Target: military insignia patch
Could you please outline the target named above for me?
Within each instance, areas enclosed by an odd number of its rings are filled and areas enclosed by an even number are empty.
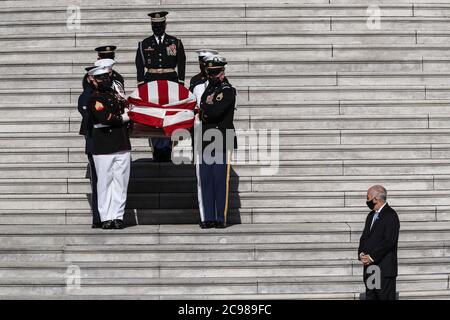
[[[214,94],[210,94],[212,95],[207,96],[206,101],[205,101],[207,105],[213,104],[213,98]]]
[[[216,96],[216,101],[221,101],[223,98],[223,93],[222,92],[220,93]]]
[[[175,44],[172,44],[167,47],[167,55],[170,56],[176,56],[177,54],[177,48]]]
[[[105,109],[104,105],[100,102],[98,100],[95,105],[95,109],[98,111],[101,111]]]

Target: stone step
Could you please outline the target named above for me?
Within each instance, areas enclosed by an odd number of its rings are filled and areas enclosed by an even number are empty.
[[[213,47],[218,50],[225,56],[232,61],[242,59],[243,55],[251,61],[265,59],[278,60],[290,59],[294,56],[298,59],[317,58],[329,59],[333,57],[331,45],[283,45],[283,46],[271,44],[265,45],[253,45],[239,46],[222,44],[218,44]],[[69,62],[78,63],[83,60],[90,63],[97,58],[96,53],[91,47],[64,47],[52,48],[40,47],[33,50],[26,48],[0,48],[3,63],[20,65],[23,63],[61,63],[63,64]],[[425,54],[436,56],[442,56],[447,51],[436,48],[423,47],[420,51],[421,46],[413,47],[412,46],[407,49],[397,47],[390,49],[395,53],[398,60],[406,57],[400,54],[403,51],[418,52],[412,57],[419,58]],[[137,43],[127,47],[122,45],[118,47],[116,60],[120,63],[123,61],[133,61],[136,55]],[[198,61],[197,55],[195,51],[199,46],[191,46],[186,44],[185,49],[187,58],[187,62]],[[358,47],[357,49],[361,50],[364,48]]]
[[[204,5],[205,3],[200,0],[133,0],[129,2],[129,6],[139,6],[143,7],[144,5],[157,6],[162,6],[166,9],[166,6],[183,5]],[[39,1],[33,0],[29,1],[25,0],[5,0],[4,5],[5,9],[8,8],[33,8],[46,7],[55,8],[54,2],[51,0],[43,0]],[[297,5],[308,6],[315,5],[332,5],[336,7],[336,5],[344,6],[348,6],[349,2],[345,0],[303,0],[299,1],[287,0],[283,4],[292,6]],[[392,5],[392,2],[388,0],[352,0],[350,4],[353,6],[374,4],[381,5]],[[85,7],[96,5],[92,1],[84,0],[65,0],[58,2],[59,6],[77,5]],[[447,0],[415,0],[414,4],[423,6],[425,3],[429,8],[433,3],[433,8],[437,4],[447,4]],[[264,7],[274,6],[274,4],[266,0],[247,0],[246,4],[264,4]],[[111,6],[118,6],[123,5],[123,2],[116,0],[106,0],[101,3]],[[396,4],[410,5],[412,1],[408,0],[397,0]],[[242,4],[242,1],[235,0],[231,0],[227,3],[237,5]],[[216,5],[223,4],[219,1],[215,0],[209,2],[209,4]]]
[[[369,173],[381,173],[391,175],[433,175],[437,177],[450,174],[450,159],[430,159],[396,160],[391,160],[351,160],[309,161],[280,161],[277,176],[282,177],[308,177],[316,175],[345,176],[359,176],[370,177]],[[87,158],[84,162],[74,163],[57,162],[51,163],[0,163],[0,179],[37,179],[58,178],[62,179],[79,178],[88,178]],[[154,163],[150,161],[133,161],[131,172],[131,178],[172,177],[195,177],[195,170],[192,164],[176,165]],[[233,162],[231,176],[252,177],[264,176],[264,171],[260,170],[263,165],[256,163],[249,163]]]
[[[75,178],[83,178],[90,177],[86,158],[84,162],[76,163],[44,163],[40,162],[36,163],[18,163],[14,164],[8,163],[0,164],[0,178],[3,179],[24,179],[60,178],[64,179]],[[195,177],[195,169],[193,164],[186,164],[174,165],[161,163],[161,164],[150,161],[133,161],[131,167],[131,178],[154,178],[158,177],[162,178],[175,177]],[[301,176],[322,175],[326,174],[333,175],[341,175],[344,169],[342,161],[284,161],[279,164],[278,176]],[[267,167],[262,164],[254,162],[252,163],[232,162],[231,176],[247,177],[256,176],[264,176],[265,172],[261,168]],[[441,171],[428,171],[428,174],[447,174],[446,169],[449,163],[445,162],[441,164]],[[358,170],[360,166],[356,165],[354,169],[351,167],[347,168],[348,171],[352,170]],[[413,174],[421,174],[424,172],[419,171]],[[415,164],[409,164],[410,168]]]
[[[56,7],[53,0],[44,0],[40,1],[32,0],[31,1],[25,0],[4,0],[4,8],[38,8],[42,7],[51,8],[74,5],[83,6],[99,6],[104,5],[105,7],[112,6],[123,6],[123,2],[118,0],[106,0],[101,2],[97,1],[97,2],[85,0],[67,0],[59,1]],[[175,6],[186,5],[188,8],[190,4],[200,5],[204,5],[204,2],[197,0],[187,1],[189,0],[132,0],[127,3],[130,6],[138,6],[142,8],[150,6],[155,7],[164,6],[163,9],[167,6]],[[323,0],[303,0],[300,2],[293,0],[285,0],[285,4],[302,4],[303,2],[306,4],[327,4],[330,2]],[[251,4],[263,4],[267,3],[267,7],[272,4],[266,0],[247,0],[246,3]],[[235,0],[230,0],[229,3],[237,5],[241,4],[241,1]],[[222,4],[220,1],[214,0],[209,3],[213,5],[218,5]],[[428,0],[416,0],[420,3],[423,2],[427,3]],[[399,3],[405,3],[405,0],[399,0]],[[435,3],[439,3],[443,0],[436,0]],[[333,0],[338,4],[340,0]],[[357,3],[362,0],[356,0]]]
[[[443,115],[399,115],[388,118],[378,115],[371,115],[372,122],[367,122],[367,116],[339,115],[309,116],[301,116],[303,117],[274,115],[270,116],[252,116],[240,115],[237,111],[234,120],[235,127],[243,133],[248,129],[261,130],[270,128],[281,130],[285,134],[289,134],[290,131],[310,131],[319,133],[323,130],[374,130],[378,129],[380,133],[386,133],[395,132],[399,130],[412,129],[422,130],[429,129],[450,129],[450,117]],[[12,118],[0,120],[0,134],[10,134],[10,132],[21,133],[78,133],[80,128],[81,116],[79,115],[74,118],[47,118],[41,117],[37,119],[16,119]],[[409,131],[410,134],[415,131]],[[348,133],[351,136],[353,132]],[[397,128],[393,130],[390,128]]]
[[[369,31],[307,31],[282,33],[256,32],[252,31],[244,32],[243,31],[226,33],[220,32],[180,32],[176,34],[189,46],[213,46],[221,44],[240,46],[251,45],[275,44],[279,45],[292,44],[410,44],[437,44],[447,41],[450,37],[450,33],[446,31]],[[30,46],[45,47],[94,47],[98,45],[100,38],[104,43],[113,41],[123,46],[134,46],[148,35],[148,33],[66,33],[53,34],[19,35],[0,35],[5,48],[22,48],[24,40],[28,42]]]
[[[378,26],[368,24],[368,16],[363,17],[321,16],[311,17],[228,17],[202,18],[201,22],[196,18],[183,17],[170,19],[170,24],[166,31],[170,34],[174,34],[185,31],[200,32],[204,30],[217,29],[233,31],[276,31],[280,32],[305,30],[324,31],[332,30],[339,31],[359,30],[370,29],[400,31],[416,30],[423,31],[445,31],[449,29],[450,21],[447,17],[384,17],[378,28]],[[16,33],[25,34],[60,33],[73,31],[82,32],[110,32],[113,28],[118,28],[122,31],[139,33],[146,30],[151,31],[149,20],[139,15],[132,18],[126,18],[118,17],[97,19],[93,17],[85,18],[83,14],[78,28],[67,22],[67,13],[63,20],[55,19],[49,21],[40,20],[36,21],[5,21],[0,23],[0,34],[12,34]]]
[[[367,213],[366,207],[350,207],[340,208],[324,207],[322,208],[246,208],[230,209],[228,215],[229,223],[295,223],[318,222],[322,223],[337,222],[359,222],[365,220]],[[9,210],[0,210],[0,224],[62,224],[75,225],[79,224],[88,225],[92,222],[92,215],[90,210],[83,209],[49,210],[29,210],[11,209]],[[150,224],[196,224],[199,220],[199,214],[198,209],[145,209],[137,210],[127,209],[123,220],[127,225]],[[445,206],[420,206],[414,208],[406,207],[395,207],[402,221],[450,221],[450,209]]]
[[[297,294],[286,294],[233,294],[195,295],[190,294],[186,295],[155,295],[139,296],[139,300],[229,300],[316,300],[360,300],[360,293],[319,293]],[[448,300],[450,295],[450,290],[436,290],[432,291],[407,291],[399,293],[399,300]],[[122,295],[118,296],[110,295],[104,295],[100,296],[96,295],[90,295],[79,296],[67,294],[60,296],[52,296],[51,300],[69,300],[73,301],[82,300],[102,300],[106,301],[113,300],[136,300],[136,296],[132,295]],[[36,296],[19,295],[13,296],[0,296],[1,300],[43,300],[43,298]]]
[[[201,32],[205,30],[213,29],[235,31],[276,31],[283,32],[288,31],[311,30],[321,30],[326,31],[330,30],[330,26],[333,22],[331,18],[327,17],[309,18],[311,17],[299,18],[275,18],[229,17],[202,17],[201,22],[198,18],[186,17],[170,19],[170,24],[167,29],[167,34],[174,34],[185,31],[194,32]],[[148,18],[141,15],[130,18],[124,18],[118,17],[98,19],[92,18],[84,18],[83,15],[80,21],[80,28],[72,31],[87,33],[92,32],[109,32],[115,28],[119,28],[121,31],[142,33],[143,31],[147,31],[151,34],[151,26]],[[66,19],[56,19],[46,22],[42,20],[36,21],[4,21],[0,23],[0,34],[34,34],[71,32],[72,25],[68,24]],[[424,26],[427,26],[426,30],[444,30],[448,22],[442,18],[410,18],[406,20],[399,21],[405,29],[409,28],[415,30],[422,22]],[[343,19],[342,22],[346,21],[350,22],[349,27],[352,27],[351,22],[357,23],[364,19]],[[390,19],[392,26],[388,29],[395,29],[396,19]]]
[[[364,227],[364,223],[305,223],[303,224],[249,224],[235,225],[223,231],[214,230],[205,232],[196,225],[170,225],[150,226],[152,225],[130,227],[123,230],[101,230],[91,229],[86,226],[66,226],[52,225],[40,227],[23,225],[0,225],[0,238],[4,246],[17,245],[31,245],[37,243],[45,245],[77,244],[81,245],[106,244],[132,244],[136,243],[149,244],[210,244],[267,243],[328,242],[334,243],[339,242],[351,242],[357,244],[361,235],[361,231]],[[414,242],[439,240],[446,241],[450,240],[449,232],[450,222],[402,222],[401,240]],[[114,233],[114,237],[110,236]]]
[[[343,243],[321,242],[311,243],[304,242],[300,243],[288,243],[252,244],[248,243],[240,244],[222,244],[218,246],[212,243],[198,244],[105,244],[78,245],[68,244],[64,245],[58,244],[44,246],[28,245],[10,245],[1,247],[2,257],[2,264],[7,263],[11,265],[25,261],[32,263],[49,263],[55,260],[55,266],[60,262],[83,264],[87,265],[102,262],[118,263],[125,262],[194,262],[240,261],[244,263],[248,261],[280,261],[319,262],[327,260],[332,256],[337,260],[344,261],[354,261],[358,267],[360,265],[355,256],[357,252],[358,243]],[[411,261],[418,260],[425,262],[436,259],[449,259],[449,243],[435,240],[418,242],[410,241],[399,241],[399,259]],[[54,260],[44,260],[45,253],[49,259],[52,253]],[[23,267],[31,266],[26,263]]]
[[[49,297],[56,295],[63,295],[68,293],[72,295],[120,295],[132,292],[136,295],[169,295],[242,294],[253,294],[262,293],[266,294],[289,293],[358,293],[363,291],[364,286],[360,276],[328,276],[326,277],[292,277],[280,278],[276,277],[260,278],[202,278],[201,280],[194,278],[165,278],[151,279],[145,278],[83,279],[82,285],[76,289],[66,286],[65,279],[0,279],[0,294],[17,295],[37,295]],[[448,284],[448,275],[407,275],[398,277],[397,284],[399,291],[406,290],[413,286],[421,290],[447,290]]]
[[[272,44],[248,44],[241,46],[220,43],[213,46],[231,61],[240,60],[244,55],[249,61],[268,60],[291,60],[294,55],[298,59],[345,59],[366,60],[393,59],[397,60],[429,58],[436,57],[446,58],[450,57],[449,48],[445,43],[437,44],[357,44],[286,44],[282,45]],[[20,65],[24,63],[40,64],[45,63],[57,63],[61,64],[72,62],[76,64],[85,61],[91,63],[97,57],[92,47],[62,47],[53,48],[43,47],[29,49],[25,47],[17,48],[0,48],[3,63]],[[126,47],[122,44],[118,46],[117,55],[118,67],[125,61],[133,61],[136,54],[137,43]],[[185,48],[188,62],[198,60],[195,51],[199,47],[186,44]]]
[[[325,190],[342,191],[356,191],[368,189],[371,185],[382,184],[390,190],[450,190],[450,175],[380,176],[318,176],[296,177],[283,177],[277,176],[269,177],[245,177],[231,176],[230,181],[230,192],[268,192],[272,190],[284,190],[290,192],[317,192]],[[85,178],[67,179],[16,179],[0,179],[0,194],[15,194],[21,192],[25,194],[71,194],[90,193],[91,189],[89,179]],[[193,177],[170,177],[152,178],[132,177],[128,187],[128,194],[178,193],[194,193],[197,189],[197,179]]]
[[[373,146],[361,145],[321,145],[293,146],[290,148],[281,147],[279,150],[279,159],[273,157],[268,160],[262,156],[266,153],[266,150],[260,150],[256,155],[253,151],[251,161],[247,150],[238,149],[234,157],[238,162],[253,161],[257,161],[261,165],[275,165],[277,161],[307,160],[311,161],[322,160],[348,160],[357,159],[361,160],[378,159],[383,158],[384,160],[395,159],[403,159],[407,160],[420,159],[447,159],[450,152],[450,145],[446,144],[438,144],[396,145],[377,145]],[[78,163],[86,163],[86,156],[83,148],[15,148],[13,149],[0,149],[0,163],[40,163],[44,162],[53,163],[63,162]],[[142,159],[141,161],[153,159],[149,147],[134,147],[132,153],[133,160]],[[191,162],[190,150],[179,149],[174,151],[174,158],[178,161],[184,161]],[[275,150],[269,150],[274,155]],[[180,158],[181,155],[186,158]],[[379,156],[383,153],[383,157]]]
[[[400,299],[405,300],[449,300],[450,298],[450,290],[440,290],[436,291],[411,291],[400,293]]]
[[[246,208],[327,208],[331,206],[340,207],[359,207],[364,204],[366,198],[365,190],[357,192],[353,191],[339,192],[269,192],[244,192],[238,193],[230,192],[229,203],[229,209]],[[89,209],[90,194],[22,194],[18,195],[2,194],[0,198],[3,210],[16,209],[27,210],[31,209],[60,210],[71,209],[69,210]],[[127,200],[127,208],[135,211],[138,215],[142,209],[196,209],[198,205],[195,193],[178,193],[146,194],[131,194]],[[450,206],[448,190],[412,190],[407,191],[394,191],[390,192],[391,205],[395,206],[410,206],[412,199],[417,198],[416,206]]]
[[[30,279],[37,278],[59,278],[66,279],[73,266],[79,267],[81,278],[113,278],[117,277],[124,278],[186,278],[190,277],[194,278],[203,277],[207,278],[216,277],[256,277],[260,278],[273,277],[299,277],[312,276],[316,277],[323,276],[339,276],[362,275],[363,271],[360,262],[352,260],[342,260],[306,261],[211,261],[189,262],[110,262],[80,263],[76,261],[66,262],[31,262],[24,266],[19,262],[0,262],[0,277],[13,279],[22,278]],[[399,275],[426,274],[448,274],[450,258],[446,258],[433,258],[399,259]]]
[[[259,70],[255,73],[240,72],[249,68],[238,66],[232,67],[237,73],[226,73],[233,86],[242,87],[256,87],[265,86],[269,87],[276,83],[278,87],[288,87],[297,86],[301,87],[318,86],[384,86],[388,85],[399,86],[409,85],[414,86],[438,86],[449,85],[450,72],[436,72],[431,71],[426,73],[386,71],[380,72],[372,72],[368,70],[359,71],[362,69],[390,69],[391,64],[375,63],[372,68],[369,61],[365,64],[357,63],[343,64],[332,62],[318,63],[312,62],[306,69],[313,68],[310,73],[277,73],[276,68],[287,69],[297,62],[291,64],[281,65],[273,65],[274,68],[267,64],[256,67],[271,69],[263,73]],[[34,72],[41,72],[48,75],[44,79],[41,74],[18,75],[21,71],[17,70],[15,75],[4,74],[0,82],[0,89],[29,88],[63,89],[70,88],[81,90],[81,84],[82,74],[70,74],[64,75],[58,74],[47,74],[47,72],[58,72],[57,69],[52,69],[44,65],[42,72],[39,67],[31,67]],[[136,87],[136,75],[124,73],[126,90],[129,94]],[[441,71],[446,71],[450,65],[450,60],[435,63],[432,68]],[[324,70],[333,71],[333,69],[357,70],[357,72],[336,71],[332,72],[321,72]],[[395,69],[404,69],[399,63],[391,62]],[[6,67],[7,72],[13,72],[16,67]],[[186,75],[187,86],[193,73]],[[67,67],[62,66],[58,69],[67,71]],[[415,68],[420,69],[418,64]],[[0,66],[0,70],[4,68]]]
[[[450,129],[409,129],[387,130],[383,129],[377,130],[314,130],[286,130],[264,134],[260,132],[259,140],[266,136],[270,139],[278,134],[279,150],[271,149],[272,155],[277,151],[284,157],[291,148],[319,145],[333,147],[349,147],[370,142],[379,143],[384,145],[395,144],[432,144],[438,146],[447,142]],[[21,153],[26,149],[40,153],[39,148],[59,149],[67,146],[74,155],[84,148],[85,144],[83,137],[77,134],[75,130],[70,133],[57,133],[45,132],[41,133],[27,132],[13,134],[7,133],[0,133],[0,146],[11,156],[16,152]],[[151,155],[148,139],[142,138],[131,138],[134,159],[148,159]],[[236,154],[240,157],[246,156],[247,162],[252,163],[248,161],[248,149],[254,144],[248,139],[249,133],[245,130],[237,130],[239,150]],[[192,146],[190,140],[186,140],[175,147],[173,153],[174,157],[186,156],[191,159]],[[269,165],[268,160],[264,158],[262,153],[266,150],[263,144],[259,150],[260,154],[254,154],[252,160],[260,160],[259,165]],[[70,162],[84,162],[86,159],[78,157]],[[242,163],[245,158],[237,158],[236,163]],[[294,158],[283,158],[282,160],[301,160]],[[302,172],[300,168],[298,172]]]
[[[260,225],[256,228],[250,225],[237,225],[222,232],[216,230],[206,233],[196,225],[192,226],[187,225],[173,226],[168,225],[154,226],[139,226],[125,229],[115,233],[114,237],[110,237],[113,232],[102,230],[97,231],[85,227],[70,227],[60,226],[42,227],[30,229],[25,226],[0,226],[0,238],[4,246],[15,245],[30,245],[34,243],[39,243],[43,245],[66,244],[129,244],[137,243],[148,244],[181,244],[196,243],[200,244],[219,243],[251,243],[296,242],[346,242],[350,241],[351,231],[347,225],[334,223],[329,225],[319,224],[313,228],[310,224],[303,226],[284,226],[278,225],[277,231],[266,225]]]
[[[314,4],[309,1],[305,4],[292,3],[274,4],[269,4],[267,0],[262,3],[257,2],[242,4],[235,0],[225,5],[221,3],[212,3],[206,4],[202,3],[188,4],[181,4],[174,0],[170,3],[165,3],[163,8],[170,12],[169,21],[172,19],[198,17],[203,15],[207,12],[209,17],[246,17],[250,18],[285,17],[311,17],[315,16],[320,17],[326,16],[331,17],[345,17],[349,16],[364,17],[368,15],[366,5],[343,4],[339,5],[321,4]],[[38,3],[36,7],[32,6],[27,8],[13,6],[0,11],[0,16],[7,21],[14,21],[27,20],[31,22],[42,19],[51,20],[65,20],[69,16],[67,13],[67,6],[60,5],[48,7],[41,7]],[[138,18],[146,18],[146,14],[149,10],[148,4],[131,6],[118,6],[115,3],[106,9],[101,4],[94,5],[90,3],[81,5],[82,19]],[[394,17],[410,17],[421,14],[415,14],[412,4],[391,5],[380,5],[381,10],[389,12],[389,16]],[[436,6],[430,5],[422,8],[433,10]]]
[[[312,100],[321,101],[352,100],[373,100],[377,99],[384,100],[403,100],[450,99],[450,94],[446,86],[322,86],[300,87],[237,87],[238,94],[237,99],[238,106],[241,103],[250,101],[254,103],[261,101],[277,101],[282,94],[286,101],[308,101]],[[49,103],[53,104],[58,103],[75,103],[81,92],[81,88],[54,89],[43,88],[39,89],[34,88],[28,89],[0,89],[0,96],[3,101],[13,100],[17,103],[23,103],[27,104],[32,103],[42,104]]]
[[[394,100],[350,101],[341,100],[339,101],[261,101],[255,102],[251,101],[241,102],[238,106],[238,110],[237,114],[241,116],[245,115],[264,116],[273,115],[274,108],[280,116],[288,116],[343,115],[375,114],[402,115],[445,115],[449,113],[450,104],[450,100],[438,99],[440,100]],[[58,119],[65,118],[76,118],[80,116],[75,103],[43,104],[26,103],[22,104],[20,108],[10,104],[0,103],[0,112],[7,112],[11,119],[18,118],[24,119],[31,118],[47,118],[51,116]]]
[[[189,244],[123,245],[101,245],[93,244],[93,246],[67,245],[64,252],[66,261],[73,261],[89,263],[89,262],[152,261],[253,261],[321,261],[328,260],[331,256],[354,261],[357,251],[358,243],[332,243],[326,242],[306,243],[235,244],[198,244]],[[399,241],[398,255],[400,259],[424,259],[424,261],[434,258],[449,258],[448,242],[436,241],[409,242]],[[14,250],[18,250],[23,253],[23,259],[26,259],[26,252],[22,247],[10,246],[10,251],[4,250],[5,258],[9,254],[14,255]],[[40,252],[31,248],[30,254]]]

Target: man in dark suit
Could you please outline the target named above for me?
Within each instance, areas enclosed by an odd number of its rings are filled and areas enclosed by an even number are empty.
[[[400,226],[399,218],[395,210],[390,207],[386,202],[387,196],[387,190],[378,184],[369,188],[367,194],[367,205],[372,211],[368,214],[363,232],[360,241],[358,252],[358,259],[364,264],[364,281],[366,288],[366,300],[396,300],[396,279],[398,272],[397,250]],[[369,284],[372,273],[368,269],[370,265],[379,266],[380,278],[379,286],[375,284],[374,288]]]

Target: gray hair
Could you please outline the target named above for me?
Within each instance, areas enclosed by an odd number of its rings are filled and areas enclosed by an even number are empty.
[[[387,191],[383,186],[379,185],[375,185],[371,187],[370,186],[369,191],[372,193],[378,198],[384,201],[388,200],[387,199]]]

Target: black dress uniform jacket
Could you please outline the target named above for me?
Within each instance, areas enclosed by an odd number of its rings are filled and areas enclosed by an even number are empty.
[[[90,103],[89,107],[93,120],[94,126],[92,135],[93,141],[93,148],[92,152],[94,155],[105,154],[110,154],[122,151],[127,151],[131,150],[131,146],[128,131],[128,124],[123,122],[121,114],[122,114],[125,107],[125,102],[117,97],[115,92],[112,88],[105,91],[94,91]],[[95,128],[95,124],[101,124],[107,126],[102,128]]]
[[[193,92],[195,87],[200,84],[204,83],[207,81],[207,77],[203,74],[202,73],[198,73],[191,78],[190,82],[189,91]]]
[[[92,135],[93,123],[91,113],[88,108],[94,90],[92,86],[88,84],[79,97],[78,102],[78,110],[82,117],[82,119],[80,127],[79,134],[85,136],[86,141],[85,150],[85,154],[92,154]]]
[[[236,100],[236,90],[225,78],[224,81],[217,84],[213,84],[210,82],[201,98],[200,109],[200,118],[202,122],[202,133],[209,129],[214,128],[220,130],[223,136],[224,152],[232,150],[226,146],[231,145],[235,150],[237,147],[237,140],[233,123]],[[233,141],[227,141],[227,130],[231,130],[233,134]],[[203,149],[212,142],[209,141],[203,141]]]
[[[184,47],[181,40],[173,36],[165,34],[162,44],[159,44],[154,35],[150,36],[139,43],[136,54],[137,82],[149,81],[153,81],[149,79],[150,74],[146,74],[144,68],[149,69],[164,69],[177,67],[178,75],[177,79],[184,81],[185,77],[185,69],[186,59]],[[164,74],[158,74],[161,80],[172,80],[170,79],[164,79]]]
[[[380,268],[382,277],[396,277],[398,273],[397,248],[399,235],[400,225],[399,219],[396,211],[386,204],[381,211],[378,218],[374,223],[371,230],[370,228],[375,211],[370,212],[367,217],[364,230],[360,239],[358,255],[362,252],[371,256],[374,261],[373,265],[378,265]],[[367,267],[365,265],[364,270],[364,274],[366,278],[366,271]]]

